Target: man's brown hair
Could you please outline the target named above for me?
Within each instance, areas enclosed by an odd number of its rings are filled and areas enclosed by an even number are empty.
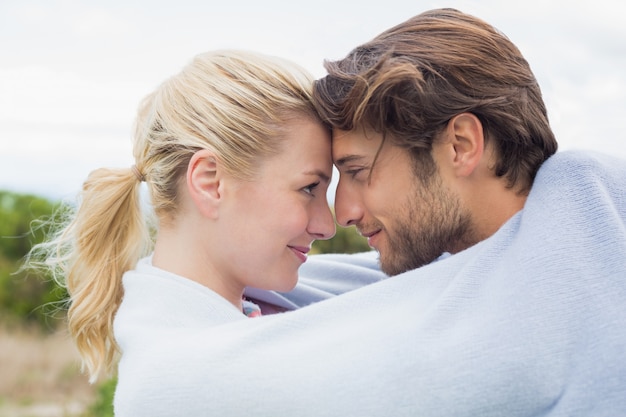
[[[528,191],[541,164],[557,150],[557,144],[550,126],[539,86],[527,62],[518,49],[507,37],[486,22],[454,9],[437,9],[420,14],[382,33],[372,40],[354,49],[342,60],[324,62],[328,75],[315,82],[314,98],[321,117],[334,128],[348,130],[363,127],[381,133],[396,145],[408,148],[416,158],[429,153],[438,134],[455,115],[465,112],[473,113],[482,123],[486,142],[494,147],[498,159],[494,167],[496,175],[506,178],[508,186]]]

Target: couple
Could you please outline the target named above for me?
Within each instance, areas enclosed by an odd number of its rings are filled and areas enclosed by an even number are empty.
[[[71,298],[68,323],[92,380],[119,363],[115,407],[117,416],[175,416],[236,415],[283,416],[523,416],[622,415],[626,410],[626,163],[606,156],[558,151],[538,85],[525,59],[505,36],[485,22],[450,8],[424,12],[386,31],[338,61],[325,63],[328,75],[316,81],[290,62],[248,53],[223,51],[199,55],[179,74],[166,81],[142,102],[136,124],[134,151],[136,165],[127,170],[95,170],[87,180],[75,214],[54,239],[35,249],[67,284]],[[335,202],[335,217],[340,226],[356,226],[376,251],[362,254],[306,256],[313,240],[333,237],[335,226],[325,197],[334,162],[340,173]],[[157,222],[154,245],[141,210],[139,188],[146,181]],[[271,308],[290,312],[265,315]]]

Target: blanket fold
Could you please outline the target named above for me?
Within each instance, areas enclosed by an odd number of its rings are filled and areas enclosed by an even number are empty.
[[[560,151],[541,167],[525,207],[490,238],[462,252],[426,266],[287,313],[246,320],[224,321],[191,329],[166,324],[164,314],[178,314],[184,319],[190,308],[151,311],[157,325],[141,327],[131,323],[132,314],[119,316],[115,323],[119,343],[124,352],[119,369],[119,382],[115,400],[116,416],[192,416],[252,414],[258,416],[610,416],[626,415],[626,168],[626,162],[603,155]],[[124,310],[142,309],[139,298],[130,298]],[[328,276],[327,280],[341,280],[342,276]]]

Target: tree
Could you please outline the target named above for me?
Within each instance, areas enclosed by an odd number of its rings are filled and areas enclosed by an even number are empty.
[[[44,239],[45,229],[36,226],[38,221],[53,216],[59,204],[37,196],[0,191],[0,310],[3,316],[37,323],[45,327],[54,327],[54,323],[50,326],[50,321],[58,307],[66,297],[66,292],[48,277],[42,275],[30,270],[19,270],[24,258],[34,244],[39,243]]]

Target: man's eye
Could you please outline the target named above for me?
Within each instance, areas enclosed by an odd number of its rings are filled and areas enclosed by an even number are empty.
[[[354,179],[360,173],[364,171],[364,168],[353,168],[355,169],[350,169],[345,171],[345,173]]]

